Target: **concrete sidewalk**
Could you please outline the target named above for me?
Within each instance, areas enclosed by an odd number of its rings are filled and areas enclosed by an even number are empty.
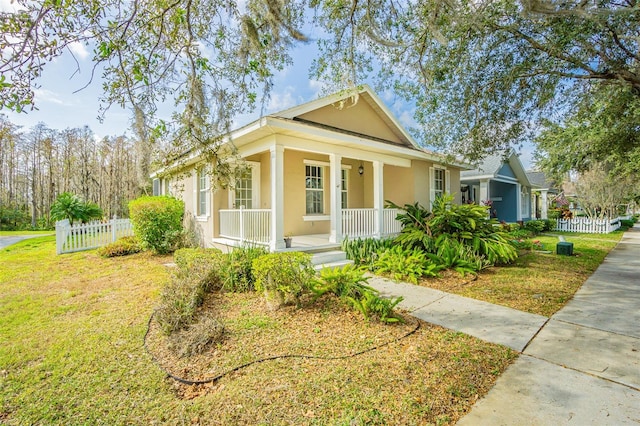
[[[397,307],[408,311],[414,316],[427,322],[465,333],[489,342],[501,344],[521,352],[545,323],[547,318],[539,315],[527,313],[513,309],[424,287],[403,283],[398,283],[379,277],[372,276],[369,280],[369,285],[380,291],[382,296],[388,297],[395,296],[401,296],[405,299]]]
[[[387,296],[402,295],[405,299],[400,306],[423,320],[472,335],[487,341],[505,345],[523,353],[497,381],[491,391],[473,407],[470,413],[459,421],[458,425],[605,425],[640,424],[640,227],[636,227],[625,233],[622,240],[566,306],[548,320],[544,317],[409,284],[397,284],[384,279],[372,278],[369,283]]]

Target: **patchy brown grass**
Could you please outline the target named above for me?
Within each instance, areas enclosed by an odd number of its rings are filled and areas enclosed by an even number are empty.
[[[184,386],[168,379],[141,346],[147,323],[168,274],[163,264],[171,259],[142,254],[110,259],[99,258],[94,251],[56,256],[53,237],[25,241],[0,253],[0,424],[276,424],[451,424],[468,411],[475,400],[484,394],[515,356],[512,350],[424,323],[409,337],[355,357],[337,360],[298,359],[290,358],[254,364],[231,374],[210,385]],[[329,301],[300,310],[289,308],[274,312],[267,311],[259,298],[245,294],[222,298],[212,297],[205,306],[221,316],[229,330],[226,340],[200,357],[168,359],[157,353],[166,368],[196,377],[213,375],[242,362],[270,354],[307,353],[332,356],[349,354],[402,335],[414,324],[383,326],[369,322]]]
[[[513,265],[491,268],[481,272],[477,278],[468,277],[464,279],[451,274],[440,279],[423,279],[420,284],[429,287],[541,315],[550,316],[565,306],[584,282],[596,269],[621,238],[622,231],[606,235],[580,234],[564,234],[566,240],[574,243],[574,256],[555,255],[555,245],[558,241],[557,236],[546,236],[536,237],[551,254],[536,252],[528,252],[521,255]]]

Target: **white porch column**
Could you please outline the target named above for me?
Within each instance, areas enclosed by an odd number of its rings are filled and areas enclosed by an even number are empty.
[[[275,145],[270,147],[270,164],[271,186],[271,233],[270,250],[274,251],[285,247],[284,238],[284,151],[284,147],[280,145]]]
[[[489,182],[488,180],[481,180],[480,183],[479,200],[476,200],[479,204],[485,201],[490,201]]]
[[[374,208],[376,212],[375,219],[375,235],[380,238],[384,230],[383,228],[384,220],[384,174],[383,176],[384,163],[377,161],[373,161],[373,189],[374,193],[373,196]]]
[[[520,183],[516,184],[516,190],[518,201],[517,199],[516,208],[516,217],[517,221],[522,221],[522,198],[523,200],[522,193],[522,188]]]
[[[548,190],[544,189],[545,190],[541,190],[541,219],[548,219],[548,199],[547,201]]]
[[[330,164],[330,230],[329,242],[334,243],[340,243],[342,240],[342,222],[341,189],[341,155],[337,154],[329,154]]]

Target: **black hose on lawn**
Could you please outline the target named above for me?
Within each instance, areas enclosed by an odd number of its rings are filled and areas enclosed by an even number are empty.
[[[154,311],[148,320],[147,327],[143,340],[143,345],[145,350],[149,355],[154,363],[169,377],[181,383],[189,385],[198,385],[217,382],[220,379],[225,376],[254,364],[277,359],[295,358],[325,360],[337,360],[351,358],[373,351],[399,341],[415,333],[420,327],[420,321],[416,319],[416,326],[404,335],[379,345],[374,346],[356,353],[341,356],[329,357],[310,355],[288,354],[271,356],[256,360],[240,365],[213,377],[197,380],[186,379],[175,375],[164,368],[147,346],[147,340],[150,330],[152,321],[156,312]]]

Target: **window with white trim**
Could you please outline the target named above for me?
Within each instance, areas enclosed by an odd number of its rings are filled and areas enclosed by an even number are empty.
[[[341,207],[344,209],[348,208],[348,170],[343,168],[342,170],[341,168]]]
[[[253,172],[251,168],[248,168],[236,182],[235,191],[235,204],[236,208],[242,207],[248,209],[254,208],[253,205],[254,194],[253,193],[253,183],[252,178]]]
[[[440,197],[444,194],[445,190],[445,170],[436,168],[434,171],[434,187],[435,197]]]
[[[323,175],[323,168],[322,166],[307,164],[305,167],[305,177],[306,199],[306,214],[324,214],[324,198]]]
[[[204,216],[208,215],[208,205],[209,179],[205,168],[200,168],[197,173],[197,216]]]
[[[525,217],[529,217],[530,215],[529,193],[527,188],[523,187],[521,191],[521,214],[523,218]]]

